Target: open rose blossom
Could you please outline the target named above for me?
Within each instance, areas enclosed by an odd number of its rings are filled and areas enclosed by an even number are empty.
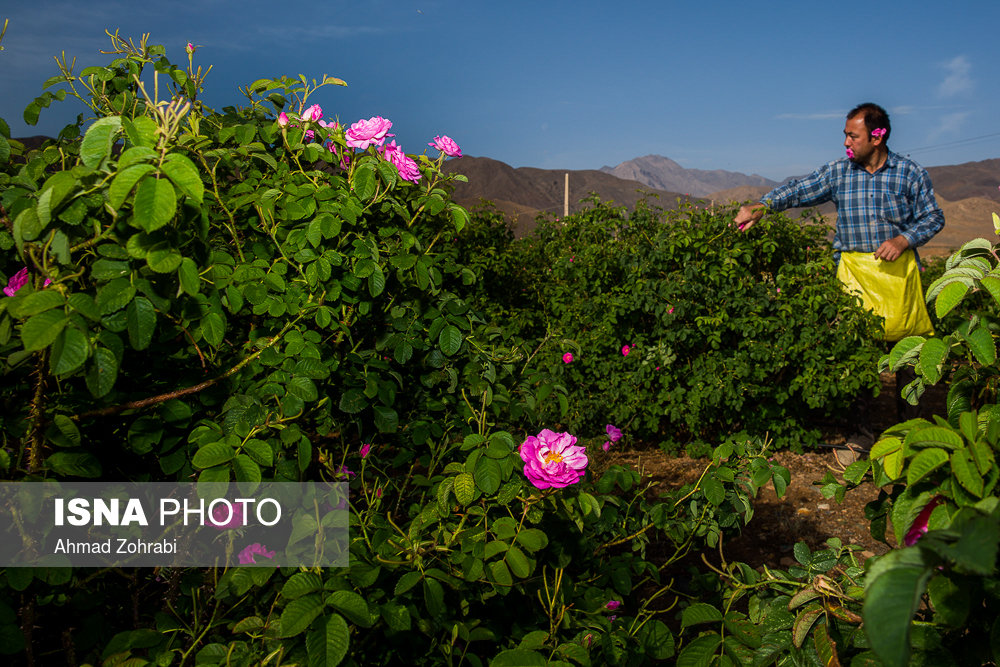
[[[371,145],[382,146],[386,137],[395,136],[387,132],[392,126],[392,122],[378,115],[367,120],[360,120],[350,126],[345,135],[347,145],[353,148],[365,150]]]
[[[265,546],[259,543],[253,543],[239,552],[238,557],[239,564],[243,565],[256,564],[255,556],[261,556],[272,560],[276,555],[274,551],[268,551]]]
[[[420,174],[419,169],[415,161],[404,153],[401,148],[393,141],[381,150],[383,157],[394,165],[397,169],[401,178],[415,183],[420,180]]]
[[[427,144],[437,149],[446,155],[453,157],[462,157],[462,153],[458,144],[452,139],[447,136],[435,136],[433,142]]]
[[[566,352],[562,357],[563,362],[567,364],[571,363],[574,361],[574,357],[572,353],[568,352]]]
[[[529,436],[520,447],[519,454],[525,464],[523,472],[530,482],[538,489],[555,488],[562,488],[579,482],[585,474],[588,461],[584,447],[576,446],[577,438],[569,433],[557,433],[545,428],[536,436]]]

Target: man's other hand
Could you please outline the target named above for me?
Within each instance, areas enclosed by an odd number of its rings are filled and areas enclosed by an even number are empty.
[[[878,247],[874,253],[875,259],[882,259],[886,261],[894,261],[900,257],[904,251],[909,248],[909,243],[905,236],[900,235],[884,242]]]

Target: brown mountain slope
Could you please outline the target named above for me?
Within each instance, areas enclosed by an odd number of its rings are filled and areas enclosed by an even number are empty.
[[[652,189],[636,181],[625,180],[597,170],[550,170],[528,167],[514,168],[502,162],[488,158],[467,156],[445,162],[443,168],[446,172],[464,174],[469,182],[456,184],[454,196],[458,202],[468,207],[477,206],[483,199],[491,201],[512,220],[519,235],[533,228],[535,216],[543,211],[562,216],[564,200],[565,174],[570,173],[569,209],[572,214],[578,212],[586,206],[582,201],[595,191],[602,200],[632,209],[639,200],[648,195],[655,195],[658,205],[668,209],[675,208],[685,197],[678,193]]]
[[[963,163],[958,165],[931,167],[927,168],[936,193],[954,202],[971,197],[981,197],[1000,202],[1000,158],[982,161]]]

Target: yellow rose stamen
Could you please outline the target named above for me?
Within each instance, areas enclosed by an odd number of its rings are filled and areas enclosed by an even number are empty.
[[[545,455],[544,459],[547,464],[552,463],[560,463],[563,461],[563,457],[557,452],[551,451]]]

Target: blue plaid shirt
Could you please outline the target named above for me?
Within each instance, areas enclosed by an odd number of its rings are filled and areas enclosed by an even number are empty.
[[[885,164],[873,174],[846,158],[830,162],[810,175],[777,187],[762,197],[761,202],[775,210],[818,205],[832,200],[838,212],[833,244],[836,260],[842,252],[874,252],[883,242],[902,234],[913,248],[924,244],[944,227],[944,216],[935,199],[931,182],[926,170],[910,160],[889,151]]]

